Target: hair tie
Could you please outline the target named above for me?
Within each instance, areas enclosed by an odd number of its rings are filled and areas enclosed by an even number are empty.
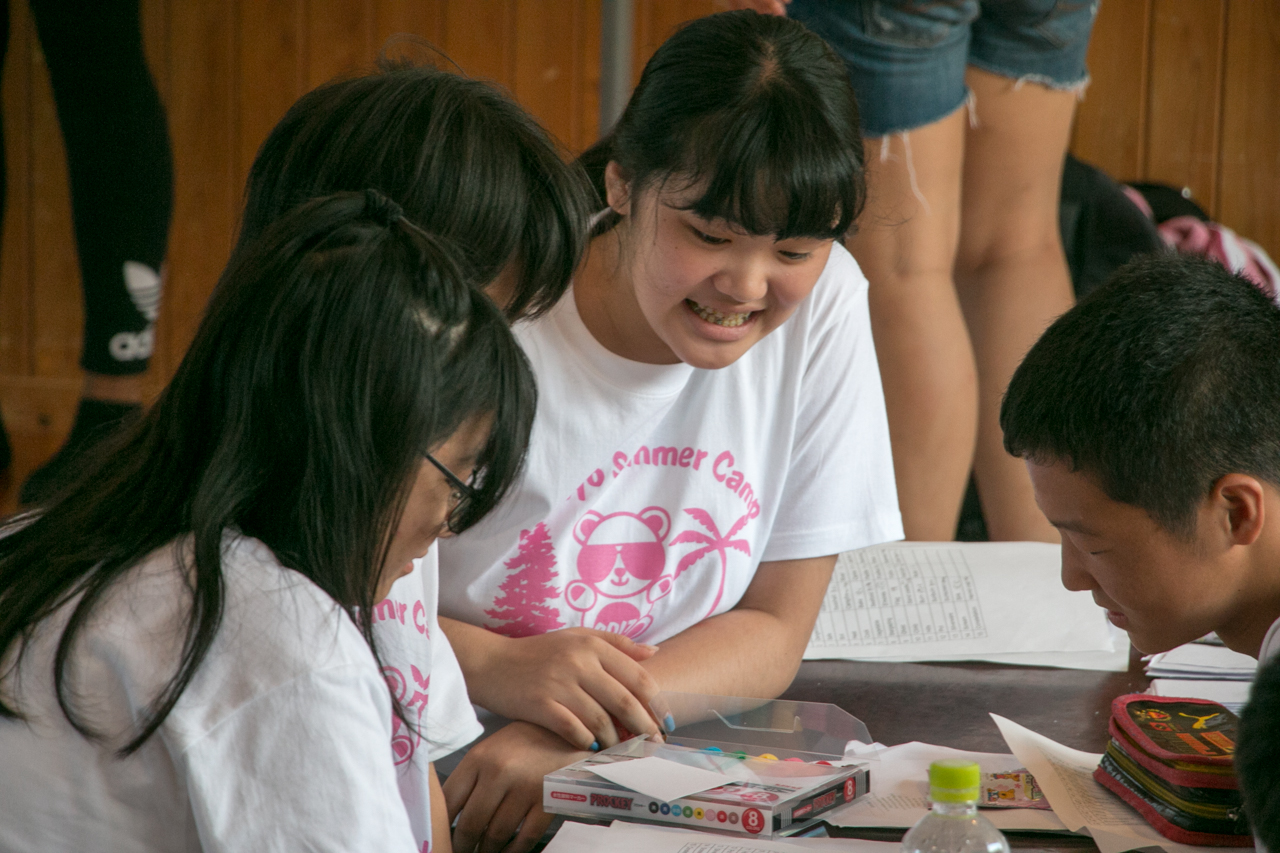
[[[365,190],[365,214],[375,221],[384,226],[390,226],[403,218],[404,214],[402,207],[397,203],[378,190],[371,188]]]

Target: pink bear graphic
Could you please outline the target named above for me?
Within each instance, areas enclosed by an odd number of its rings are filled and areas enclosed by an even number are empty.
[[[565,599],[569,607],[581,614],[581,624],[587,627],[590,614],[595,616],[589,626],[638,639],[651,625],[653,604],[671,592],[673,577],[664,573],[666,558],[664,543],[671,526],[670,515],[662,507],[650,506],[638,513],[620,512],[603,515],[595,511],[587,511],[573,528],[574,539],[581,545],[577,558],[578,579],[569,583],[565,590]]]

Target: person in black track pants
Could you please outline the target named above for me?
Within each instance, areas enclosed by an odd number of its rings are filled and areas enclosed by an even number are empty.
[[[142,375],[153,351],[173,193],[173,165],[165,114],[143,54],[138,0],[28,0],[49,71],[67,157],[74,227],[82,279],[85,318],[81,364],[87,376],[71,434],[59,452],[26,480],[19,496],[23,504],[40,504],[52,496],[85,450],[142,409]],[[0,0],[0,52],[8,45],[8,0]],[[7,440],[0,431],[0,462],[7,466],[10,454]],[[3,171],[0,167],[0,198],[4,198]]]

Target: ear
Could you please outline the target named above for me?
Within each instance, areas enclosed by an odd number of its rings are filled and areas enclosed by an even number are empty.
[[[666,510],[657,506],[650,506],[641,511],[639,517],[644,524],[651,529],[660,542],[664,540],[670,529],[671,523],[670,517]]]
[[[573,534],[574,539],[580,544],[585,544],[596,527],[603,518],[601,514],[593,510],[588,510],[574,527]]]
[[[1254,477],[1239,473],[1230,473],[1216,480],[1209,497],[1210,508],[1222,518],[1223,528],[1233,545],[1252,545],[1262,533],[1265,521],[1266,494],[1262,483]]]
[[[610,160],[606,166],[604,174],[607,204],[618,214],[624,216],[630,214],[631,202],[631,185],[629,180],[625,177],[621,167],[616,161]]]

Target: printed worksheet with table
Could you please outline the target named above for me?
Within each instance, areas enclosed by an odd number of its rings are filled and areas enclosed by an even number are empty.
[[[806,654],[806,658],[922,660],[970,659],[1002,654],[1116,652],[1116,635],[1088,593],[1066,591],[1060,580],[1060,548],[1054,544],[1020,543],[897,543],[841,553]]]

